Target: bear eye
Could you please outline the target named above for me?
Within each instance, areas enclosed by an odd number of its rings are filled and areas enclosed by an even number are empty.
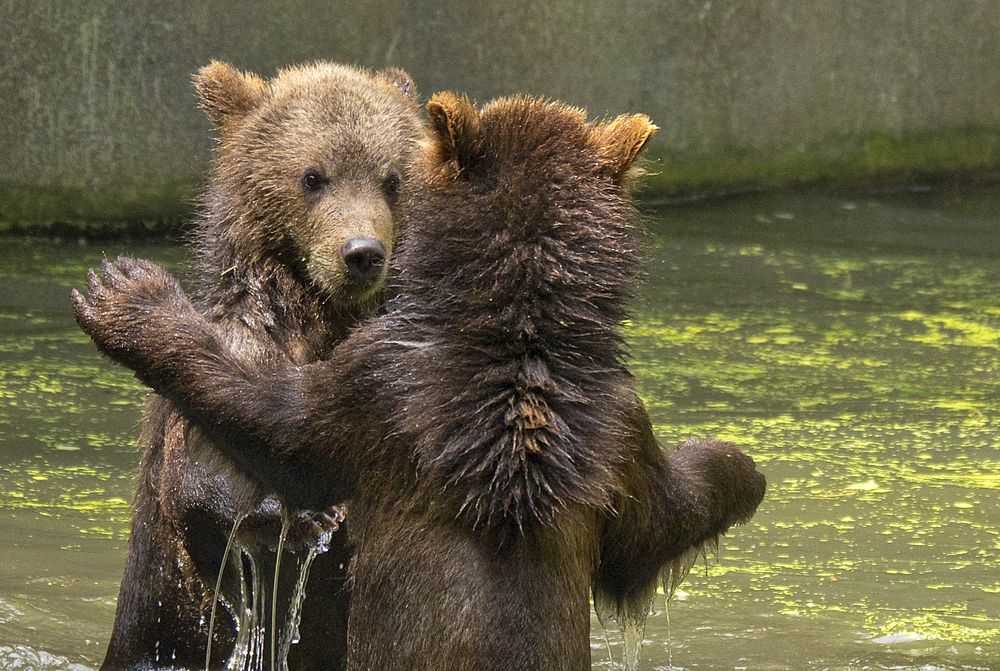
[[[302,182],[303,188],[307,191],[316,191],[326,182],[323,176],[318,170],[308,170],[302,178]]]
[[[386,177],[383,185],[386,195],[390,202],[394,202],[397,200],[401,183],[401,178],[399,174],[396,170],[391,170]]]

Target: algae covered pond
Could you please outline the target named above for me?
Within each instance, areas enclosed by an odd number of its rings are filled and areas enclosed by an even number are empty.
[[[647,281],[638,295],[629,329],[634,371],[664,445],[714,433],[747,447],[769,479],[768,495],[755,520],[721,540],[718,558],[696,565],[664,613],[662,598],[648,622],[640,669],[1000,669],[1000,188],[981,188],[872,196],[775,194],[664,208],[651,214]],[[124,251],[183,268],[184,250],[122,243],[83,245],[5,239],[0,241],[0,542],[0,669],[91,669],[99,666],[109,634],[125,551],[142,389],[126,372],[101,359],[72,321],[68,289],[82,284],[86,268]],[[595,669],[611,668],[603,634],[595,619],[592,639]],[[611,626],[610,651],[618,667],[623,646]]]

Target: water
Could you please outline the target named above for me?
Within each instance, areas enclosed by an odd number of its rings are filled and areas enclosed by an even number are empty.
[[[245,638],[247,629],[245,621],[247,588],[243,573],[242,560],[238,551],[234,556],[232,552],[239,529],[245,517],[245,513],[237,516],[229,533],[221,561],[212,596],[213,598],[207,630],[207,642],[204,667],[206,671],[210,668],[213,649],[217,610],[223,597],[222,585],[226,572],[235,568],[239,569],[239,582],[241,590],[239,603],[230,606],[237,629],[238,634],[232,657],[233,661],[240,659],[246,646]]]
[[[661,595],[645,625],[639,669],[948,669],[1000,669],[1000,188],[877,196],[768,194],[659,211],[649,241],[648,282],[639,295],[630,334],[640,387],[664,444],[713,433],[746,446],[769,478],[768,495],[755,520],[721,539],[718,560],[699,561],[670,601],[670,633]],[[0,248],[0,542],[0,669],[92,669],[101,663],[123,566],[142,389],[127,374],[101,359],[72,322],[67,293],[100,258],[128,250],[176,266],[184,257],[178,248],[129,245],[84,246],[2,240]],[[595,617],[592,640],[594,668],[609,669],[603,634]],[[612,652],[618,665],[623,661],[622,635],[609,623]]]
[[[277,561],[269,593],[264,592],[265,586],[257,567],[258,552],[240,543],[236,537],[245,516],[236,519],[230,532],[221,562],[224,568],[217,577],[208,628],[209,643],[206,651],[204,669],[208,671],[212,654],[212,635],[215,629],[217,607],[223,599],[221,587],[226,571],[237,571],[240,593],[238,604],[227,604],[236,623],[237,635],[233,651],[226,667],[237,671],[263,671],[264,664],[261,654],[265,629],[261,608],[265,601],[265,594],[269,594],[270,610],[269,670],[289,671],[288,658],[292,645],[299,642],[299,626],[309,573],[315,557],[327,550],[332,539],[332,531],[325,531],[314,546],[309,547],[301,561],[296,560],[292,567],[286,567],[296,579],[290,595],[280,591],[281,559],[289,560],[282,553],[292,519],[283,514],[283,522],[277,544]],[[284,613],[284,617],[279,623],[278,612]],[[245,567],[249,565],[249,582]]]
[[[302,561],[297,567],[297,578],[286,617],[281,630],[281,638],[278,650],[278,657],[281,671],[289,671],[288,662],[291,646],[299,642],[300,638],[299,625],[301,621],[302,606],[306,597],[306,590],[310,569],[314,560],[324,550],[320,544],[309,548]]]

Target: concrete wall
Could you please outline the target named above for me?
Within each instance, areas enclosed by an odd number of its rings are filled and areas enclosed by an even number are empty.
[[[597,115],[643,110],[663,127],[651,150],[658,157],[656,185],[668,191],[707,190],[831,177],[856,179],[883,172],[923,173],[941,170],[991,168],[1000,165],[1000,0],[680,0],[447,2],[370,0],[363,2],[284,1],[191,3],[166,0],[0,0],[0,220],[162,218],[178,213],[204,172],[212,133],[196,108],[190,75],[214,57],[269,76],[282,64],[312,59],[332,59],[376,67],[397,63],[412,72],[424,94],[445,88],[466,91],[481,100],[517,91],[546,94],[584,106]]]

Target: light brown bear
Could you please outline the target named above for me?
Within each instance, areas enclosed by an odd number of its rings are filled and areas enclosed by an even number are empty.
[[[195,82],[202,108],[221,134],[215,161],[194,226],[195,271],[192,278],[197,309],[224,334],[229,346],[257,365],[298,364],[327,357],[348,330],[383,301],[387,265],[400,231],[399,198],[424,128],[410,76],[398,69],[376,72],[322,62],[285,69],[269,81],[215,61],[198,72]],[[237,518],[247,514],[237,538],[238,551],[229,558],[213,638],[211,668],[221,668],[234,651],[237,635],[235,612],[241,611],[241,576],[257,571],[257,594],[249,594],[245,608],[255,599],[264,624],[270,625],[268,599],[282,514],[281,505],[234,469],[171,401],[154,394],[148,404],[141,440],[144,450],[138,475],[130,542],[113,631],[103,669],[204,668],[214,590],[228,536]],[[300,628],[302,643],[291,648],[290,663],[296,669],[343,667],[348,599],[345,581],[349,552],[343,530],[333,535],[333,548],[314,562]],[[297,514],[288,546],[301,548],[337,522],[328,515]],[[250,648],[267,660],[271,635],[258,633]]]

